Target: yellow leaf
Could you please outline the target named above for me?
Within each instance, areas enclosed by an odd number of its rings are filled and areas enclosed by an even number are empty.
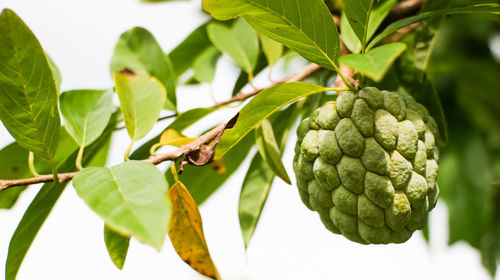
[[[160,145],[179,146],[177,147],[188,144],[197,139],[193,138],[188,138],[181,134],[177,131],[173,129],[167,129],[166,131],[162,133],[160,140]]]
[[[169,228],[169,236],[174,247],[178,255],[195,270],[208,277],[219,280],[220,276],[211,258],[204,235],[203,231],[201,215],[195,202],[186,188],[179,180],[171,188],[169,192],[173,207],[173,211]]]

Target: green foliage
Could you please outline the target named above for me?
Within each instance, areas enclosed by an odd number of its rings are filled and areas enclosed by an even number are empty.
[[[47,58],[39,42],[31,31],[13,11],[5,9],[0,16],[0,63],[0,103],[0,118],[5,126],[21,146],[31,151],[37,156],[51,161],[54,173],[56,172],[53,160],[58,145],[60,120],[58,112],[57,91],[55,80]]]
[[[129,236],[133,235],[140,241],[156,248],[161,249],[167,229],[171,209],[171,205],[167,195],[167,185],[163,175],[157,168],[150,164],[137,161],[129,161],[120,165],[109,168],[90,167],[85,169],[74,178],[74,186],[81,198],[86,202],[88,206],[101,216],[110,227],[124,235]],[[104,192],[107,196],[101,196]]]
[[[111,93],[107,91],[87,90],[82,90],[78,91],[69,91],[61,94],[60,101],[60,109],[65,121],[65,127],[70,134],[80,146],[86,147],[95,141],[103,132],[111,116],[113,109],[112,97]]]
[[[29,178],[39,174],[62,172],[61,178],[72,179],[79,196],[104,220],[104,240],[112,261],[119,269],[123,269],[131,236],[160,250],[167,231],[179,256],[194,269],[214,279],[220,278],[208,251],[197,206],[204,202],[238,170],[252,149],[257,150],[246,173],[240,193],[238,212],[245,248],[249,246],[276,175],[289,184],[290,180],[281,159],[290,131],[299,115],[308,116],[299,126],[294,166],[300,195],[306,206],[317,211],[327,229],[361,243],[404,242],[416,228],[430,229],[424,218],[437,199],[437,188],[432,189],[437,171],[438,152],[434,145],[449,145],[442,148],[439,181],[443,200],[449,208],[449,244],[464,241],[480,251],[484,266],[494,275],[500,258],[500,221],[498,217],[500,194],[500,94],[500,65],[493,57],[488,41],[498,29],[500,4],[478,4],[471,0],[426,0],[420,11],[394,13],[393,7],[402,1],[307,0],[202,0],[202,8],[214,17],[197,28],[166,55],[152,34],[144,28],[135,27],[122,34],[117,42],[110,65],[121,109],[113,113],[113,91],[72,89],[61,94],[61,74],[31,31],[13,11],[5,9],[0,16],[0,119],[16,141],[0,150],[0,209],[10,209],[27,186],[10,186],[12,179]],[[14,279],[33,241],[68,183],[51,183],[49,174],[42,177],[45,184],[27,209],[11,240],[6,265],[6,280]],[[240,68],[232,93],[234,99],[205,108],[194,108],[181,113],[177,111],[177,85],[213,83],[221,54],[227,54]],[[211,129],[202,143],[194,136],[185,137],[182,132],[210,114],[241,101],[238,117],[217,135]],[[133,141],[125,153],[125,163],[106,168],[112,134],[125,127]],[[250,94],[238,94],[264,69],[271,71],[282,56],[288,79],[271,82]],[[167,119],[172,120],[161,133],[146,141],[129,156],[135,142],[146,137],[155,125]],[[172,154],[154,149],[170,134],[183,139],[171,146],[182,146]],[[163,173],[149,162],[159,163],[168,160],[181,165],[182,174]],[[329,88],[336,73],[348,87]],[[289,66],[314,62],[295,75]],[[445,18],[450,14],[480,14],[480,17],[466,16]],[[351,54],[340,54],[340,38]],[[408,94],[422,104],[416,106]],[[29,151],[34,153],[35,159],[30,162]],[[356,72],[345,71],[344,65]],[[373,87],[390,90],[380,92]]]
[[[104,240],[110,257],[113,262],[120,270],[123,268],[129,247],[130,237],[125,236],[114,230],[112,228],[105,224],[104,229]]]
[[[251,75],[256,65],[259,52],[258,38],[255,30],[248,25],[242,18],[235,21],[235,22],[231,28],[230,28],[218,23],[212,23],[207,26],[208,35],[213,44],[221,51],[229,55],[243,71]]]
[[[351,54],[343,56],[339,59],[340,63],[348,66],[360,73],[370,78],[376,82],[381,81],[395,60],[403,53],[406,48],[406,45],[402,43],[393,43],[381,46],[371,50],[363,54]]]
[[[337,69],[337,60],[340,50],[338,34],[336,26],[328,9],[322,0],[301,1],[289,0],[283,0],[279,3],[262,0],[226,0],[222,1],[210,0],[203,0],[203,8],[210,13],[214,18],[221,20],[225,20],[242,15],[248,23],[259,32],[297,52],[306,58],[321,65],[329,69]],[[287,7],[286,11],[283,7]]]
[[[269,120],[264,119],[261,123],[255,130],[255,134],[258,149],[261,156],[267,164],[272,171],[279,177],[288,184],[292,184],[291,183],[290,179],[281,160],[281,152],[275,137],[272,126]]]
[[[265,119],[284,106],[303,97],[313,94],[327,91],[328,89],[314,84],[306,83],[297,82],[293,83],[288,83],[272,87],[262,92],[249,102],[239,113],[238,121],[234,127],[224,133],[218,145],[216,152],[216,157],[221,157],[256,127]]]
[[[141,139],[149,132],[156,123],[163,106],[166,96],[165,88],[157,79],[146,76],[140,76],[133,74],[117,72],[113,74],[117,91],[120,101],[121,109],[130,138],[134,141]]]
[[[151,33],[145,29],[140,27],[136,27],[122,34],[115,48],[114,54],[111,63],[111,72],[118,72],[127,69],[139,75],[149,75],[157,78],[165,87],[167,94],[167,98],[165,104],[165,109],[176,111],[176,81],[173,67],[169,57],[164,54],[161,48]]]

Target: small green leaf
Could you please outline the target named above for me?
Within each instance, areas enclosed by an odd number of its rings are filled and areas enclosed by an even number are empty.
[[[212,20],[203,24],[197,28],[175,48],[168,54],[170,58],[177,77],[181,75],[191,67],[198,56],[193,53],[193,49],[200,53],[213,45],[208,37],[206,29],[208,23],[212,22]]]
[[[345,14],[345,12],[344,11],[341,15],[340,29],[341,33],[340,35],[345,45],[351,52],[356,54],[361,52],[361,43],[356,34],[349,23],[347,18]]]
[[[105,224],[104,229],[104,239],[108,253],[111,259],[118,269],[122,269],[124,265],[129,247],[130,237],[125,236],[115,231],[111,228]]]
[[[54,170],[56,165],[52,161],[58,146],[60,122],[58,108],[56,83],[46,55],[36,37],[21,19],[12,10],[4,9],[0,16],[0,119],[11,134],[22,147],[33,152],[37,156],[51,161]]]
[[[193,64],[194,76],[198,81],[203,82],[210,83],[213,81],[215,74],[217,62],[221,54],[215,47],[211,46],[203,51],[196,59]]]
[[[303,97],[317,93],[327,91],[328,89],[315,84],[299,82],[292,82],[274,86],[263,91],[255,97],[240,110],[238,119],[234,127],[225,131],[221,139],[218,144],[216,151],[216,157],[221,157],[256,127],[265,119],[284,106]]]
[[[384,20],[389,13],[392,8],[398,1],[396,0],[384,0],[380,1],[375,1],[373,5],[372,10],[370,14],[369,19],[367,30],[367,42],[370,40]]]
[[[111,228],[126,236],[134,236],[140,241],[156,248],[161,249],[168,227],[171,210],[171,205],[167,193],[167,184],[163,174],[153,164],[137,161],[129,161],[119,165],[109,168],[90,167],[83,170],[74,177],[73,184],[77,192],[90,208],[103,218]]]
[[[244,179],[240,195],[238,212],[239,216],[239,221],[245,246],[247,248],[255,230],[270,190],[275,177],[274,173],[270,169],[259,153],[257,153],[251,161],[250,166]]]
[[[500,4],[477,4],[475,5],[460,7],[452,8],[433,11],[427,12],[414,16],[405,18],[397,21],[393,23],[388,26],[369,43],[368,50],[372,48],[383,39],[388,36],[392,34],[401,28],[415,23],[435,17],[447,14],[462,14],[475,13],[496,14],[500,14]]]
[[[393,43],[384,45],[374,49],[364,54],[351,54],[343,56],[339,60],[341,63],[352,68],[358,72],[372,79],[376,82],[381,81],[394,62],[404,51],[407,46],[403,43]]]
[[[283,46],[281,43],[274,41],[276,40],[271,39],[265,35],[259,33],[259,37],[262,48],[263,51],[267,59],[269,66],[272,66],[276,64],[282,56],[283,54]]]
[[[239,75],[235,83],[233,88],[232,95],[233,96],[237,95],[243,88],[243,87],[247,85],[249,81],[249,75],[245,72],[241,70]],[[254,71],[254,75],[258,74],[268,66],[268,63],[264,53],[260,53],[257,63],[257,64]]]
[[[271,170],[279,177],[284,180],[288,184],[292,184],[289,177],[281,160],[281,152],[275,137],[273,129],[271,124],[269,120],[264,119],[261,123],[255,130],[256,136],[256,140],[260,155],[268,165]]]
[[[176,77],[169,56],[166,56],[152,34],[146,29],[140,27],[136,27],[122,34],[115,48],[114,54],[111,63],[111,72],[118,72],[122,70],[127,69],[139,75],[146,75],[156,77],[165,87],[167,94],[167,99],[165,102],[165,109],[176,111]]]
[[[23,148],[18,144],[14,142],[0,150],[0,179],[17,179],[30,177],[30,173],[28,167],[28,151]],[[0,192],[0,209],[10,209],[15,203],[25,187],[15,187]]]
[[[363,50],[367,42],[368,26],[370,15],[373,5],[374,0],[344,0],[344,9],[346,17],[354,32],[357,36],[360,42]]]
[[[227,20],[239,16],[243,16],[248,23],[259,32],[295,51],[307,59],[333,71],[337,69],[337,61],[340,51],[340,47],[337,28],[333,20],[331,13],[322,0],[310,0],[306,1],[288,0],[275,1],[263,0],[202,0],[203,9],[207,11],[215,18],[221,20]]]
[[[120,101],[121,108],[125,122],[129,135],[133,141],[141,139],[150,131],[157,121],[165,100],[166,94],[165,89],[161,83],[155,78],[146,76],[140,76],[123,72],[114,72],[114,77],[116,88]]]
[[[104,130],[111,116],[113,109],[113,102],[111,92],[95,90],[76,90],[62,93],[60,97],[60,109],[64,119],[66,129],[79,145],[85,147],[94,142],[101,134]]]
[[[207,26],[208,35],[213,44],[222,52],[228,54],[235,62],[239,67],[247,73],[251,74],[256,66],[259,50],[258,39],[257,34],[254,29],[249,26],[243,19],[238,19],[231,28],[219,23],[212,23]]]

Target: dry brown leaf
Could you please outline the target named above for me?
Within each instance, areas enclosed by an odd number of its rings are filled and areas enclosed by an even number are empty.
[[[215,279],[221,279],[219,274],[211,258],[204,235],[203,231],[201,215],[195,202],[186,188],[180,181],[176,181],[169,191],[170,196],[173,206],[173,211],[169,228],[169,237],[178,255],[195,270],[208,277]]]

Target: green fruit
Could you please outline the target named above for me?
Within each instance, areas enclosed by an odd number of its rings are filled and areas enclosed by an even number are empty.
[[[424,107],[408,95],[395,92],[381,91],[373,87],[367,87],[357,93],[347,92],[338,97],[336,102],[327,102],[302,121],[297,130],[298,139],[295,150],[294,169],[301,199],[308,208],[319,213],[321,220],[327,229],[358,243],[371,244],[401,243],[407,241],[415,230],[421,229],[426,225],[428,212],[434,208],[440,193],[435,182],[438,172],[438,150],[435,144],[436,135],[435,122]]]

